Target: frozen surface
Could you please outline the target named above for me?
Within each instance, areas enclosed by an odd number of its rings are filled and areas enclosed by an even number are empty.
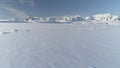
[[[120,25],[109,25],[95,24],[97,25],[91,24],[82,25],[74,24],[27,24],[28,23],[18,24],[10,24],[4,23],[6,24],[0,24],[0,68],[120,68]]]

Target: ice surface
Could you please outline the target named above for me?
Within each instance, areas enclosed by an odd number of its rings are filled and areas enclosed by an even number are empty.
[[[41,23],[37,24],[26,24],[28,23],[18,24],[12,23],[10,24],[6,23],[2,24],[4,23],[0,24],[0,32],[4,34],[0,34],[0,68],[119,68],[120,66],[120,41],[119,43],[120,37],[120,25],[115,25],[89,24],[42,24]],[[7,34],[3,32],[5,32],[10,32]],[[16,31],[17,29],[17,33]]]

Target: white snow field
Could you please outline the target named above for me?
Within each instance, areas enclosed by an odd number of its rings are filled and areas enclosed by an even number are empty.
[[[120,68],[120,25],[97,24],[56,24],[34,23],[36,24],[20,23],[17,24],[13,23],[1,23],[0,26],[0,68]]]

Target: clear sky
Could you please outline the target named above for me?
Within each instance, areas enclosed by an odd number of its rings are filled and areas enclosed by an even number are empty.
[[[27,16],[38,16],[42,17],[51,16],[57,16],[74,15],[79,14],[83,16],[90,15],[98,14],[103,13],[111,13],[115,14],[120,15],[120,0],[0,0],[0,18],[15,17],[21,18],[25,18]]]

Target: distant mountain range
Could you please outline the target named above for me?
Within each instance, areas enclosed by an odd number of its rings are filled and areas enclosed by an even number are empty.
[[[24,22],[26,21],[15,18],[2,18],[1,20],[0,18],[0,23],[26,23]]]
[[[120,16],[109,14],[95,14],[97,15],[89,16],[84,16],[84,17],[79,15],[71,16],[56,17],[48,17],[44,18],[40,17],[27,17],[25,20],[26,22],[31,23],[73,23],[78,22],[76,23],[83,22],[92,22],[90,23],[94,22],[105,23],[109,23],[113,22],[111,23],[116,22],[120,22]]]
[[[116,23],[120,22],[120,16],[115,15],[111,14],[107,13],[109,14],[98,14],[91,16],[83,16],[85,17],[78,15],[73,16],[69,16],[55,17],[29,17],[29,16],[25,19],[24,20],[20,20],[16,18],[6,19],[0,19],[0,22],[17,22],[32,23],[81,23],[81,22],[85,23],[83,22],[88,23],[114,23],[118,22]]]

